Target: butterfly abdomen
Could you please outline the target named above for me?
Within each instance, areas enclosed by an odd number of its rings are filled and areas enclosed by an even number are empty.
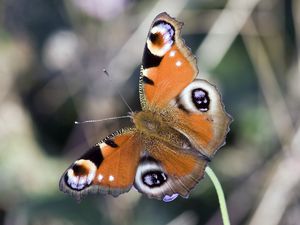
[[[190,142],[187,137],[186,137],[181,133],[168,124],[172,124],[172,118],[167,118],[168,122],[161,119],[166,117],[161,115],[164,112],[156,111],[141,111],[134,115],[133,116],[133,121],[137,129],[142,135],[141,135],[145,140],[150,139],[154,139],[158,141],[162,141],[172,146],[182,149],[189,149],[191,146]]]

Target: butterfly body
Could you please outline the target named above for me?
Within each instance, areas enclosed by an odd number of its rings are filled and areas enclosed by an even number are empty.
[[[172,200],[178,195],[186,197],[204,175],[205,168],[216,152],[225,142],[225,137],[229,129],[231,118],[225,111],[220,95],[215,86],[204,80],[196,79],[198,71],[195,58],[189,49],[185,45],[180,36],[182,24],[165,13],[161,13],[154,20],[150,28],[147,38],[142,61],[139,89],[142,111],[131,114],[133,126],[129,128],[124,128],[110,135],[98,143],[84,154],[69,167],[63,175],[60,181],[60,190],[69,193],[79,199],[84,195],[91,192],[109,194],[116,196],[130,190],[133,185],[140,192],[151,198],[162,199],[166,201]]]
[[[149,143],[148,139],[152,140],[154,139],[160,142],[163,142],[174,147],[179,148],[186,149],[190,148],[190,143],[188,139],[182,134],[178,131],[173,128],[174,124],[179,122],[175,120],[174,113],[172,109],[162,110],[157,109],[148,110],[139,112],[133,116],[133,121],[137,130],[140,134],[141,140],[145,139],[144,144],[148,146],[147,150],[150,148],[148,143]]]

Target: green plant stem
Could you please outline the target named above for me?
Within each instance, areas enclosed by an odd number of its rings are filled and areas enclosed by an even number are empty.
[[[221,212],[223,223],[225,225],[230,225],[230,222],[227,208],[226,203],[226,202],[223,190],[221,185],[216,175],[211,168],[207,166],[205,171],[210,178],[216,190],[219,202]]]

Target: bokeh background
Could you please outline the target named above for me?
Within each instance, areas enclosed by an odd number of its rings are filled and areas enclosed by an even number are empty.
[[[222,93],[226,109],[234,118],[226,145],[217,154],[210,166],[217,174],[224,188],[232,224],[262,225],[300,225],[300,129],[300,0],[164,0],[160,1],[132,0],[51,0],[1,0],[0,6],[0,224],[9,225],[120,225],[189,225],[204,224],[209,225],[222,224],[217,196],[209,178],[202,180],[192,192],[189,199],[179,198],[170,203],[151,200],[133,191],[116,198],[100,195],[87,197],[79,205],[74,199],[58,190],[58,181],[64,170],[88,148],[118,128],[128,125],[129,121],[124,119],[90,124],[74,125],[74,121],[105,118],[125,115],[129,112],[118,94],[119,90],[134,110],[140,110],[138,95],[138,75],[146,35],[152,20],[159,13],[165,11],[185,24],[182,32],[187,44],[198,58],[199,76],[216,84]],[[108,80],[102,72],[103,67],[110,71],[112,82]]]

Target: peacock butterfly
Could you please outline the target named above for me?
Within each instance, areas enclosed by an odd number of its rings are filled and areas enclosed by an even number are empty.
[[[183,24],[171,17],[166,13],[161,13],[154,19],[147,37],[142,62],[139,84],[139,92],[142,111],[131,114],[133,125],[115,132],[98,143],[84,154],[67,169],[60,179],[60,190],[68,193],[79,199],[84,195],[90,192],[108,194],[116,196],[129,191],[133,185],[140,192],[151,198],[162,199],[166,201],[172,200],[178,196],[187,197],[196,184],[203,178],[206,166],[216,152],[224,143],[225,137],[228,132],[231,118],[225,111],[220,95],[216,87],[205,80],[196,79],[198,71],[195,58],[188,47],[184,43],[180,36],[181,28]]]

